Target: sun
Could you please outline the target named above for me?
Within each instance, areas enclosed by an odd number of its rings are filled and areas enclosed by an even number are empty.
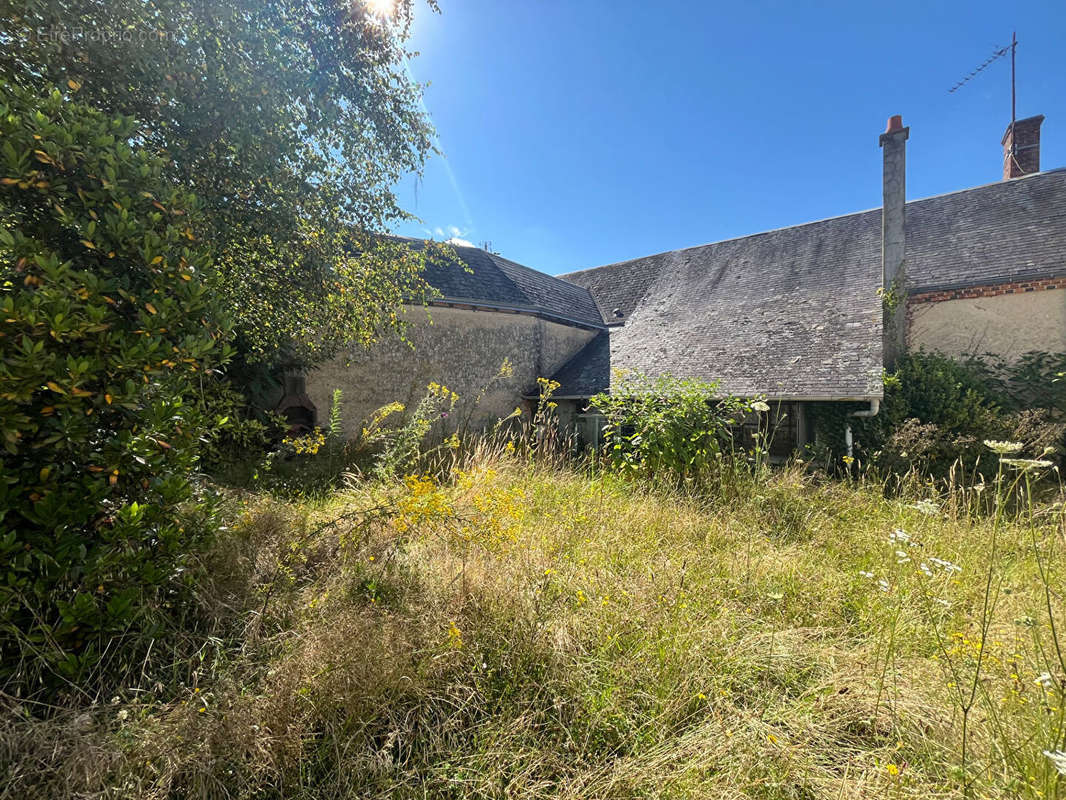
[[[366,10],[373,16],[383,19],[391,19],[394,15],[396,11],[396,0],[364,0]]]

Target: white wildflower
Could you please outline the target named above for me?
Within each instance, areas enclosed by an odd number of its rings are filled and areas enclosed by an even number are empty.
[[[921,562],[920,567],[921,571],[928,577],[932,577],[933,573],[929,566],[925,562]]]
[[[129,715],[128,709],[121,709],[117,714],[118,720],[123,721],[127,719]]]
[[[762,401],[757,401],[752,404],[752,409],[758,412],[766,412],[770,411],[770,406],[766,402]]]
[[[1021,471],[1026,471],[1050,467],[1053,466],[1053,462],[1047,460],[1037,459],[1001,458],[1001,463],[1005,464]]]
[[[893,532],[889,534],[889,541],[891,542],[910,543],[910,536],[904,530],[896,528]]]
[[[874,573],[866,571],[859,571],[859,575],[863,577],[868,579],[872,579],[874,577]]]
[[[1062,775],[1066,775],[1066,751],[1057,750],[1053,751],[1044,750],[1043,755],[1049,759],[1056,770]]]
[[[887,580],[883,579],[879,579],[878,584],[879,588],[884,592],[889,592],[890,586]]]
[[[951,606],[948,601],[941,598],[933,598],[933,602],[946,608]]]
[[[1003,455],[1016,453],[1022,450],[1023,444],[1014,442],[995,440],[984,440],[984,445],[997,454]]]
[[[897,563],[902,564],[909,562],[910,558],[908,554],[904,551],[900,550],[896,550],[895,554],[897,557]]]
[[[940,513],[940,507],[933,501],[929,499],[924,499],[908,506],[924,514],[930,516],[934,516]]]
[[[1045,690],[1050,691],[1055,688],[1055,681],[1049,672],[1044,672],[1036,678],[1034,682],[1042,686]]]
[[[962,571],[961,567],[949,561],[935,557],[930,557],[930,561],[935,565],[944,571],[958,573]]]

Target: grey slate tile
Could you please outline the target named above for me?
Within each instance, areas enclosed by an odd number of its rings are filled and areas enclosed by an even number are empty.
[[[882,335],[880,244],[881,211],[877,209],[721,242],[659,254],[564,275],[564,279],[590,290],[605,321],[614,322],[617,308],[625,325],[612,327],[609,339],[611,366],[720,381],[724,392],[812,400],[881,397]],[[1066,170],[1058,170],[908,203],[906,269],[911,292],[1066,274]],[[580,365],[568,363],[569,375],[585,375]]]
[[[442,293],[445,300],[457,302],[483,303],[523,309],[597,328],[603,327],[603,321],[591,294],[586,288],[534,270],[479,248],[454,245],[455,252],[470,272],[454,264],[431,264],[426,267],[425,277],[428,283]],[[414,247],[422,246],[419,240],[411,240]]]

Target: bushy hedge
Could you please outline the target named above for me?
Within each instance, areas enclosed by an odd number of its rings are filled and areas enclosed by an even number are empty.
[[[733,429],[744,422],[752,410],[752,405],[738,398],[720,395],[718,384],[694,379],[679,379],[668,375],[653,377],[629,371],[620,377],[610,393],[602,393],[592,398],[589,404],[605,416],[605,454],[610,464],[626,473],[659,481],[684,483],[717,477],[725,458],[734,456]]]
[[[0,83],[0,452],[0,683],[23,694],[84,677],[99,668],[110,637],[151,630],[173,602],[186,557],[197,534],[190,476],[197,468],[197,444],[206,426],[199,397],[204,383],[228,356],[228,331],[212,293],[209,251],[198,241],[195,198],[166,183],[167,163],[138,149],[139,126],[129,118],[109,118],[75,101],[77,83],[67,88],[40,95]],[[126,642],[108,657],[108,669],[122,667],[137,651]]]
[[[822,404],[813,411],[820,442],[837,465],[845,452],[843,429],[849,423],[854,431],[855,453],[862,463],[885,472],[903,473],[912,470],[938,477],[945,477],[955,464],[990,475],[997,470],[997,459],[983,444],[983,440],[1008,440],[1023,443],[1027,455],[1044,455],[1047,448],[1061,449],[1065,428],[1056,409],[1039,406],[1037,393],[1015,381],[1009,393],[1003,365],[995,367],[980,359],[956,360],[937,353],[921,351],[901,356],[894,372],[886,375],[884,397],[879,415],[871,418],[850,417],[853,407],[846,404]],[[1054,376],[1046,375],[1048,385]]]

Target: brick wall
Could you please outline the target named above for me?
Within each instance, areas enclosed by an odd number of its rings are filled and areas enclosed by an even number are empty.
[[[908,296],[908,304],[934,303],[953,300],[1016,294],[1023,294],[1029,292],[1059,289],[1066,289],[1066,277],[1033,280],[968,287],[949,290],[912,294]]]

